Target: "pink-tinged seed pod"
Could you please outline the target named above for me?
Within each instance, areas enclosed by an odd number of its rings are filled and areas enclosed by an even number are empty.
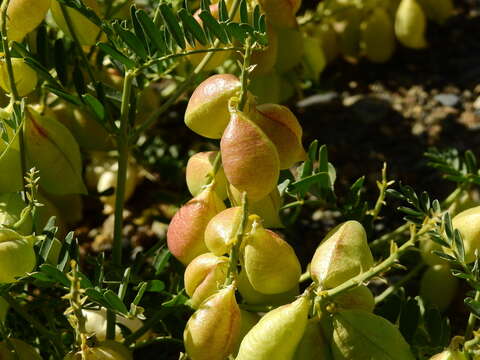
[[[213,217],[208,224],[205,231],[205,243],[209,251],[218,256],[220,256],[229,253],[230,249],[234,242],[235,237],[241,222],[242,214],[242,209],[239,207],[232,207],[234,208],[229,208],[222,211]]]
[[[200,135],[208,138],[217,139],[221,138],[223,133],[229,122],[230,116],[228,105],[230,98],[237,96],[241,88],[241,83],[236,76],[228,74],[218,74],[210,77],[203,81],[195,90],[190,98],[185,114],[185,123],[191,130]]]
[[[257,201],[268,195],[276,186],[278,181],[280,168],[279,157],[275,146],[262,130],[250,118],[247,114],[240,112],[232,112],[231,119],[222,137],[220,147],[221,148],[222,160],[227,180],[241,192],[245,191],[250,201]]]
[[[258,201],[249,203],[248,205],[248,209],[251,214],[257,215],[262,219],[264,227],[269,228],[282,228],[284,227],[281,221],[279,213],[281,207],[283,203],[282,199],[278,190],[279,189],[275,187],[273,191],[263,198]],[[241,204],[241,193],[234,187],[230,185],[229,187],[230,193],[233,199],[235,204]]]
[[[186,178],[187,186],[192,196],[196,196],[203,190],[204,186],[208,184],[208,177],[212,170],[214,161],[219,151],[210,151],[208,152],[201,152],[194,155],[188,160],[186,171]],[[215,178],[215,191],[219,197],[224,201],[227,197],[227,180],[223,168],[220,168],[217,172]]]
[[[360,285],[337,296],[333,300],[335,304],[337,309],[342,309],[346,310],[353,309],[362,310],[368,312],[373,312],[375,305],[375,300],[373,295],[371,291],[365,285]]]
[[[307,325],[310,302],[306,296],[302,296],[292,303],[277,308],[272,310],[262,317],[258,323],[254,326],[244,338],[241,344],[236,360],[291,360],[304,333]]]
[[[205,253],[195,258],[187,267],[184,274],[184,282],[187,295],[191,298],[190,303],[193,308],[198,308],[203,301],[218,291],[221,286],[225,283],[228,271],[229,261],[227,257],[218,257],[211,253]]]
[[[296,349],[295,355],[292,360],[329,360],[333,359],[328,341],[323,334],[319,319],[313,318],[308,320],[306,328],[302,338]]]
[[[211,188],[207,188],[198,195],[182,206],[172,219],[167,232],[167,241],[168,247],[172,254],[180,261],[186,265],[199,255],[208,251],[204,241],[204,235],[205,229],[208,223],[216,214],[225,209],[225,205],[222,201]]]
[[[238,283],[238,291],[242,297],[242,301],[247,304],[252,305],[267,305],[278,306],[287,304],[293,302],[299,294],[299,283],[295,284],[293,288],[285,292],[280,293],[276,294],[265,294],[261,293],[254,289],[249,280],[247,275],[245,271],[241,271],[237,279]]]
[[[297,118],[287,107],[276,104],[263,104],[256,107],[258,115],[253,118],[254,122],[259,126],[275,145],[279,155],[280,163],[280,169],[288,169],[296,162],[304,160],[306,155],[302,145],[302,136],[303,130]]]
[[[291,28],[296,27],[297,23],[295,15],[301,5],[301,0],[258,0],[267,17],[276,27],[287,28]]]
[[[310,267],[310,272],[313,280],[319,284],[322,289],[327,289],[335,287],[367,270],[373,266],[373,257],[369,248],[365,230],[359,222],[355,221],[348,221],[339,225],[329,232],[323,241],[317,249],[312,259]]]
[[[235,289],[232,284],[208,298],[192,316],[188,321],[184,333],[184,344],[187,353],[192,360],[223,360],[233,353],[240,332],[241,322],[241,318],[240,309],[235,298]]]
[[[5,360],[42,360],[42,358],[34,347],[18,339],[10,338],[9,337],[8,342],[3,340],[0,344],[0,359]],[[10,351],[13,346],[14,352]]]
[[[9,41],[14,41],[21,42],[25,36],[36,28],[44,19],[50,7],[50,0],[11,0],[7,9],[7,36]]]
[[[244,239],[242,244],[243,262],[244,268],[250,282],[255,290],[264,294],[276,294],[285,292],[290,290],[298,283],[301,273],[301,266],[297,257],[292,247],[277,234],[269,230],[264,229],[261,223],[254,216],[252,229]]]

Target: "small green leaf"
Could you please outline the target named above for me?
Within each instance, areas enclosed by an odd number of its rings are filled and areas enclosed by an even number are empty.
[[[142,41],[131,32],[121,28],[118,24],[115,28],[117,33],[127,46],[132,50],[134,54],[142,59],[146,59],[148,55],[146,50]]]
[[[86,94],[82,96],[82,98],[92,111],[93,113],[97,118],[99,120],[103,123],[105,122],[105,109],[104,107],[98,99],[89,94]]]
[[[162,292],[165,288],[165,284],[163,281],[157,280],[150,280],[149,282],[148,280],[146,291],[151,292]]]
[[[41,272],[46,275],[50,278],[61,284],[66,287],[70,287],[70,282],[64,273],[62,272],[52,265],[48,264],[44,264],[40,266],[40,272]]]
[[[219,39],[220,42],[224,44],[228,44],[229,42],[228,36],[223,26],[219,24],[209,11],[204,10],[200,12],[199,17],[202,19],[204,28],[206,27],[215,37]]]
[[[160,13],[169,32],[175,40],[178,46],[185,50],[186,44],[183,32],[179,24],[178,18],[173,11],[171,7],[165,3],[159,4]]]
[[[142,10],[138,10],[136,13],[138,19],[146,35],[150,40],[156,48],[161,55],[166,54],[166,46],[164,40],[163,34],[162,33],[146,13]]]
[[[104,52],[108,55],[110,55],[114,60],[118,61],[130,69],[135,67],[135,62],[124,55],[114,48],[108,44],[104,43],[98,43],[97,46]]]
[[[119,312],[123,314],[128,314],[128,310],[122,300],[111,290],[107,290],[103,295],[104,298],[108,303],[112,309]]]
[[[207,45],[207,41],[205,33],[201,26],[198,23],[193,16],[191,16],[183,7],[178,13],[183,25],[185,31],[191,33],[198,42],[203,45]]]

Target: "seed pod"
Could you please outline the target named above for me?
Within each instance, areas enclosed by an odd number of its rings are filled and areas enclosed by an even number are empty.
[[[42,115],[31,107],[26,109],[25,130],[24,129],[27,164],[28,168],[35,167],[40,171],[40,185],[48,192],[61,195],[66,194],[83,194],[87,192],[82,177],[82,162],[79,147],[72,135],[67,128],[52,118]]]
[[[301,0],[258,0],[267,17],[271,23],[277,27],[284,28],[294,28],[297,24],[295,14],[299,9],[301,5]]]
[[[415,49],[425,48],[428,45],[425,39],[426,21],[425,15],[422,9],[416,0],[402,0],[397,10],[395,18],[395,33],[398,39],[404,46]]]
[[[467,356],[462,352],[448,349],[444,351],[431,357],[430,360],[467,360]]]
[[[282,102],[283,81],[280,75],[274,71],[267,74],[253,77],[249,85],[249,89],[255,97],[257,103],[278,103]]]
[[[102,342],[95,346],[87,348],[85,352],[82,355],[82,351],[74,352],[70,353],[65,356],[64,360],[84,360],[82,359],[91,360],[133,360],[133,357],[130,351],[122,344],[111,340],[106,341]]]
[[[7,9],[7,36],[9,41],[14,41],[21,42],[26,35],[37,27],[44,19],[50,6],[50,0],[11,0]]]
[[[186,180],[188,188],[192,196],[196,196],[203,190],[204,186],[208,184],[208,178],[213,168],[213,164],[218,152],[216,151],[210,151],[208,152],[201,152],[194,155],[188,160],[186,171]],[[227,198],[227,180],[222,166],[217,172],[215,178],[215,191],[219,197],[223,200]]]
[[[442,251],[442,246],[432,240],[431,240],[429,236],[422,236],[419,240],[419,247],[421,256],[423,260],[427,265],[431,266],[440,265],[445,265],[449,263],[440,257],[433,253],[433,251]]]
[[[251,230],[244,239],[242,244],[244,268],[250,282],[255,290],[264,294],[276,294],[289,291],[297,284],[301,274],[301,267],[298,259],[292,247],[277,234],[269,230],[264,229],[259,220],[254,218]]]
[[[306,77],[316,82],[325,68],[327,64],[327,60],[322,47],[320,39],[307,35],[303,36],[304,50],[304,60],[303,58],[304,72]]]
[[[243,339],[236,360],[291,360],[304,333],[307,325],[310,302],[306,296],[302,296],[292,303],[277,308],[265,314]]]
[[[241,222],[242,214],[242,209],[239,207],[232,207],[234,208],[229,208],[222,211],[213,217],[209,222],[205,230],[205,243],[209,251],[218,256],[220,256],[229,253]]]
[[[237,279],[238,283],[238,290],[242,297],[243,302],[252,305],[267,305],[278,306],[290,303],[294,301],[299,294],[299,287],[298,283],[293,286],[293,288],[288,290],[288,291],[276,294],[265,294],[261,293],[254,289],[248,278],[248,277],[245,271],[241,271]]]
[[[218,291],[220,287],[224,284],[227,276],[229,261],[227,257],[218,257],[211,253],[205,253],[195,258],[187,267],[184,274],[184,282],[187,295],[191,298],[190,303],[193,308],[198,308],[203,301]]]
[[[336,33],[330,24],[325,23],[318,26],[313,35],[320,39],[321,45],[328,64],[335,60],[338,56],[340,52],[338,41],[338,37]]]
[[[387,359],[398,360],[405,360],[414,359],[409,346],[402,336],[399,330],[387,320],[371,313],[358,310],[346,310],[333,315],[333,334],[332,349],[334,360],[350,359],[361,360]]]
[[[421,6],[427,18],[432,20],[438,23],[438,24],[442,24],[452,16],[454,12],[454,5],[452,0],[418,0],[419,5]]]
[[[452,220],[452,224],[454,229],[458,229],[462,236],[465,250],[465,260],[467,263],[475,261],[475,250],[480,248],[480,206],[478,206],[464,211],[455,216]]]
[[[261,76],[270,73],[273,69],[277,60],[278,46],[278,38],[277,31],[267,22],[267,26],[268,46],[263,50],[257,50],[253,51],[251,57],[250,64],[256,65],[251,74],[252,77]]]
[[[395,49],[395,36],[393,23],[389,16],[384,8],[379,7],[374,9],[371,15],[361,24],[361,46],[367,58],[371,61],[377,63],[383,63],[389,60],[393,54]]]
[[[241,343],[243,339],[252,328],[257,324],[261,317],[256,313],[249,312],[245,310],[241,309],[240,311],[241,317],[241,321],[239,335],[237,338],[237,342],[233,353],[236,357]]]
[[[0,167],[3,173],[9,176],[0,176],[0,193],[16,192],[22,190],[23,184],[23,175],[21,164],[20,149],[20,145],[18,133],[22,130],[20,126],[15,134],[7,124],[3,123],[3,119],[0,119],[1,125],[7,129],[6,134],[9,136],[7,141],[0,137]]]
[[[226,207],[211,188],[207,188],[198,195],[182,206],[172,219],[167,231],[167,241],[168,247],[172,254],[180,261],[186,265],[199,255],[208,252],[204,239],[205,229],[211,218],[212,218]]]
[[[257,215],[262,219],[263,225],[267,228],[282,228],[284,227],[281,221],[279,212],[283,202],[277,187],[275,187],[273,191],[265,197],[255,202],[252,202],[248,204],[249,213]],[[241,193],[234,187],[230,185],[229,188],[231,196],[235,204],[241,204]]]
[[[34,237],[24,237],[12,230],[4,228],[0,228],[0,283],[13,283],[17,281],[16,278],[19,277],[24,276],[35,268],[36,264],[36,256],[33,248],[34,242]]]
[[[12,64],[13,73],[15,81],[15,85],[19,96],[23,97],[35,90],[37,83],[38,79],[37,74],[30,66],[25,63],[23,58],[11,58]],[[11,93],[10,81],[7,68],[6,60],[3,58],[0,62],[0,86],[6,93]]]
[[[229,122],[230,116],[228,105],[230,98],[238,95],[241,88],[241,84],[238,78],[233,75],[227,74],[218,74],[210,77],[201,83],[195,90],[190,98],[185,114],[185,123],[190,129],[198,134],[208,138],[217,139],[221,138],[223,133]]]
[[[7,344],[7,341],[2,341],[0,344],[0,359],[5,360],[42,360],[42,359],[37,350],[32,346],[18,339],[9,338]],[[13,347],[14,353],[11,351],[11,347]]]
[[[451,274],[450,267],[447,265],[435,265],[435,266],[428,268],[423,275],[420,284],[420,294],[423,299],[436,306],[439,311],[445,311],[450,305],[457,293],[459,283],[457,278]]]
[[[258,116],[251,118],[262,130],[275,145],[279,155],[280,165],[280,169],[288,169],[296,162],[304,160],[306,155],[302,145],[302,136],[303,130],[297,118],[287,107],[276,104],[263,104],[256,107]]]
[[[101,29],[78,11],[70,7],[65,6],[65,10],[67,11],[72,23],[72,26],[77,37],[81,45],[90,46],[95,45],[100,37]],[[71,37],[70,31],[62,11],[62,9],[58,0],[52,0],[51,8],[51,12],[55,22],[64,33]],[[89,7],[92,10],[98,15],[100,15],[100,11],[97,0],[82,0],[85,6]]]
[[[373,264],[373,258],[368,245],[365,231],[362,225],[356,221],[348,221],[339,225],[329,232],[316,251],[311,261],[310,272],[313,279],[324,289],[333,288],[369,269]]]
[[[333,360],[331,353],[330,347],[322,332],[320,324],[318,319],[309,319],[305,331],[301,340],[297,347],[294,355],[293,360]]]
[[[22,211],[26,206],[26,205],[19,193],[6,193],[4,194],[0,194],[0,226],[10,227],[20,220]],[[17,233],[24,235],[31,235],[33,228],[33,221],[31,215],[28,216],[21,226],[21,227],[17,229]]]
[[[375,305],[375,300],[373,295],[371,291],[365,285],[360,285],[352,289],[341,294],[334,298],[334,302],[337,309],[348,310],[360,310],[368,312],[373,312]]]
[[[278,44],[277,61],[275,65],[275,69],[281,74],[285,73],[294,68],[295,66],[300,64],[301,62],[304,51],[303,45],[302,36],[301,32],[297,29],[283,28],[285,29],[277,29],[279,41]]]
[[[232,112],[231,119],[222,137],[220,145],[222,157],[222,161],[227,179],[230,183],[240,191],[246,192],[250,201],[256,201],[261,199],[268,195],[276,186],[279,178],[279,158],[278,153],[273,143],[265,134],[251,119],[247,114],[240,112]],[[262,178],[261,182],[256,180]]]
[[[208,298],[192,316],[188,321],[184,333],[184,343],[186,351],[192,360],[223,360],[234,351],[235,346],[240,330],[240,310],[235,299],[235,289],[232,284]]]

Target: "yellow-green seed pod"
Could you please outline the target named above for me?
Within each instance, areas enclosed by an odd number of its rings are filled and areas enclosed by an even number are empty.
[[[430,360],[466,360],[468,359],[465,353],[454,350],[452,350],[448,349],[444,351],[431,357]]]
[[[12,230],[4,228],[0,228],[0,283],[13,283],[17,281],[16,278],[24,276],[35,268],[36,262],[36,256],[33,248],[34,242],[34,237],[24,237]]]
[[[239,351],[236,360],[291,360],[304,333],[307,325],[310,302],[306,296],[302,296],[290,304],[284,305],[273,310],[264,315],[256,325],[250,330],[241,343]]]
[[[328,342],[325,338],[322,332],[320,324],[318,319],[313,318],[308,321],[306,329],[302,338],[300,342],[297,347],[295,354],[292,360],[333,360],[331,353],[330,346]]]
[[[382,360],[386,359],[397,360],[414,360],[409,344],[405,341],[397,327],[384,318],[365,311],[357,310],[346,310],[332,315],[333,325],[332,353],[335,360]]]
[[[454,229],[458,229],[462,236],[464,244],[465,252],[465,260],[467,263],[475,261],[475,250],[480,248],[480,206],[478,206],[473,208],[466,210],[456,215],[452,220],[452,224]]]
[[[28,344],[21,340],[17,339],[9,338],[7,344],[7,340],[2,341],[0,344],[0,359],[5,360],[42,360],[42,359],[37,350],[32,346]],[[11,353],[11,347],[13,347],[15,353]]]
[[[276,27],[283,28],[291,28],[295,27],[297,23],[295,15],[301,5],[301,0],[258,0],[267,17]]]
[[[209,222],[205,230],[205,243],[209,251],[218,256],[224,255],[229,253],[231,248],[235,241],[238,230],[241,222],[242,214],[242,209],[239,207],[232,207],[222,211],[213,217]]]
[[[50,6],[50,0],[10,0],[7,11],[7,36],[9,41],[14,41],[21,42],[25,36],[36,28],[44,19]]]
[[[442,312],[448,308],[455,297],[459,286],[459,282],[457,278],[451,274],[450,266],[446,265],[436,265],[427,269],[423,275],[420,284],[420,294],[423,299],[436,306]]]
[[[214,161],[219,151],[210,151],[208,152],[200,152],[189,158],[186,169],[186,178],[187,186],[192,196],[196,196],[203,190],[204,186],[208,184],[209,176],[212,171]],[[215,176],[215,191],[219,197],[223,200],[227,198],[227,180],[222,166],[217,172]]]
[[[64,360],[128,360],[132,360],[133,357],[130,351],[122,344],[111,340],[107,340],[93,347],[88,347],[82,354],[82,351],[75,352],[69,353],[64,357]]]
[[[416,0],[402,0],[397,10],[395,18],[395,33],[398,39],[404,46],[415,49],[425,48],[427,44],[425,37],[426,25],[426,18],[422,9]]]
[[[390,17],[384,8],[378,7],[372,13],[361,25],[361,46],[365,55],[370,61],[378,63],[383,63],[389,60],[393,54],[395,49],[395,36],[393,23]]]
[[[333,301],[335,304],[337,309],[350,310],[354,309],[369,312],[373,312],[375,305],[375,300],[373,295],[371,291],[364,285],[360,285],[339,295],[334,298]]]
[[[24,62],[23,58],[12,58],[12,65],[13,73],[15,81],[15,86],[17,90],[19,96],[23,97],[35,90],[37,84],[38,78],[36,72],[28,65]],[[10,81],[8,75],[6,60],[3,58],[0,62],[0,86],[6,93],[11,93]]]
[[[424,11],[427,18],[432,20],[440,24],[444,23],[453,15],[454,11],[454,7],[453,0],[418,0],[418,2]]]
[[[314,81],[318,81],[321,74],[325,68],[327,64],[327,59],[321,44],[321,39],[308,36],[303,36],[304,50],[304,62],[303,60],[305,74],[308,78]]]
[[[442,251],[442,246],[434,241],[427,235],[419,237],[419,247],[421,256],[423,260],[427,265],[431,266],[440,265],[445,265],[449,263],[440,257],[433,253],[433,251]]]
[[[313,280],[317,282],[321,288],[326,289],[335,287],[367,270],[373,266],[373,257],[368,245],[365,230],[359,222],[355,221],[348,221],[339,225],[330,231],[317,249],[312,259],[310,267],[310,272]]]
[[[3,116],[9,118],[13,111],[13,109],[10,105],[0,119],[1,125],[6,130],[7,140],[4,135],[0,140],[0,167],[4,174],[9,174],[9,176],[0,176],[0,193],[9,193],[21,191],[23,187],[23,174],[21,166],[20,148],[19,133],[22,128],[18,127],[15,132],[4,120]]]
[[[4,194],[0,194],[0,226],[11,227],[21,219],[22,212],[26,205],[21,196],[20,193],[6,193]],[[33,220],[30,214],[23,223],[17,230],[19,234],[26,235],[31,235],[33,228]]]
[[[239,348],[241,343],[243,339],[252,328],[257,324],[261,317],[256,313],[249,312],[241,309],[240,311],[241,315],[241,323],[240,328],[239,335],[237,339],[237,343],[235,349],[236,350],[232,353],[236,356],[238,353]]]

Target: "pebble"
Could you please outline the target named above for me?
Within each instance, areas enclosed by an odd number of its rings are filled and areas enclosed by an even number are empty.
[[[480,110],[480,96],[474,101],[473,106],[473,108],[477,110]]]
[[[457,105],[459,101],[459,97],[457,95],[453,94],[439,94],[435,96],[434,99],[444,106],[446,106],[453,107]]]

